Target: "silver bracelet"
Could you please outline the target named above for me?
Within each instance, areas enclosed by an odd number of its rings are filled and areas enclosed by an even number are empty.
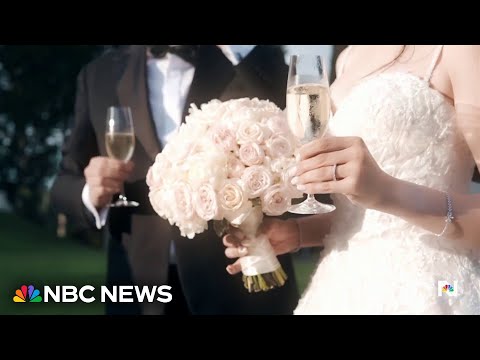
[[[445,225],[441,233],[439,234],[434,234],[438,237],[442,237],[445,233],[447,229],[449,224],[452,223],[455,218],[453,212],[453,207],[451,198],[449,194],[445,192],[447,204],[447,212],[445,221]]]

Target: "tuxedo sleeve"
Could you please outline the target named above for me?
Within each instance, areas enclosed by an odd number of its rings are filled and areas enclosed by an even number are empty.
[[[89,117],[87,82],[86,70],[84,68],[79,74],[77,80],[74,121],[70,134],[66,138],[62,150],[62,157],[58,173],[51,190],[51,199],[53,208],[56,212],[65,214],[76,229],[95,228],[95,222],[94,218],[85,207],[82,201],[82,191],[85,185],[86,181],[83,173],[91,158],[99,154],[95,133]]]

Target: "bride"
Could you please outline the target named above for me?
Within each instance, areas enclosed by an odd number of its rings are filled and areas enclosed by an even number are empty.
[[[385,46],[349,46],[337,60],[337,79],[331,86],[333,117],[330,123],[330,136],[307,143],[301,149],[301,159],[293,182],[302,192],[320,194],[332,194],[337,210],[332,213],[287,220],[268,219],[262,227],[278,254],[294,251],[302,247],[323,246],[322,258],[294,314],[480,314],[480,195],[469,194],[469,186],[475,165],[480,166],[480,46],[389,45]],[[245,236],[237,231],[225,236],[226,256],[234,258],[248,254],[248,246],[241,243]],[[226,268],[231,275],[240,271],[239,261]]]

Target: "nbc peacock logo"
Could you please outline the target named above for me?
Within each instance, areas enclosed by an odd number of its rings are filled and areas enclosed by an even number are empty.
[[[442,288],[442,293],[453,293],[454,291],[454,287],[452,285],[448,284],[449,285],[444,285]]]
[[[453,284],[451,282],[443,281],[438,281],[437,290],[439,298],[440,297],[445,295],[446,296],[451,296],[455,297],[458,296],[459,292],[458,285],[458,281],[454,281]]]
[[[42,302],[42,297],[40,296],[40,292],[37,288],[36,290],[33,285],[23,285],[20,287],[21,288],[16,290],[15,294],[16,294],[13,298],[14,303],[15,302]]]

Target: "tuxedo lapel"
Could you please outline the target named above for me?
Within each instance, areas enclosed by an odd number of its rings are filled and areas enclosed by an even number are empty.
[[[280,46],[272,45],[257,45],[242,61],[238,66],[241,70],[248,69],[250,73],[254,74],[256,78],[256,82],[260,82],[266,86],[272,86],[283,80],[278,78],[278,69],[284,69],[283,73],[288,73],[288,67],[285,62],[283,50]],[[269,61],[265,61],[265,59],[269,59]],[[286,78],[285,80],[285,86],[286,84]]]
[[[157,137],[155,127],[151,113],[149,102],[148,88],[146,78],[147,74],[146,57],[146,50],[145,46],[132,46],[128,62],[118,84],[117,90],[119,101],[121,106],[127,106],[131,107],[134,125],[135,135],[137,139],[143,146],[146,152],[153,161],[156,155],[160,152],[161,147]]]
[[[194,103],[198,105],[220,97],[223,91],[234,77],[235,71],[231,62],[226,58],[221,50],[215,45],[200,45],[198,60],[195,69],[195,73],[185,105],[182,118],[182,122],[186,121],[184,116],[188,115],[188,111],[190,104]]]

